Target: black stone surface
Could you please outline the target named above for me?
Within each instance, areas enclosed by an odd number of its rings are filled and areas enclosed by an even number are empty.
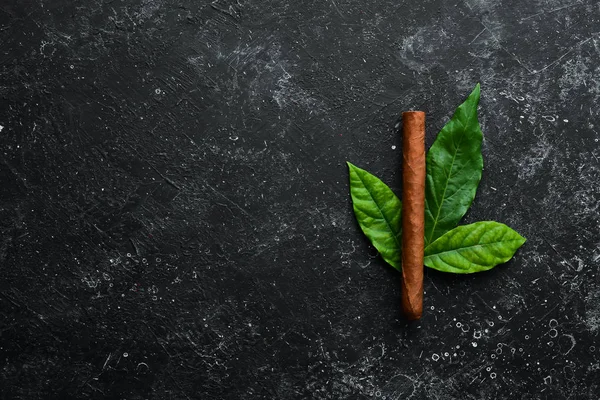
[[[600,145],[599,141],[600,53],[600,7],[597,1],[558,0],[362,1],[135,0],[45,1],[2,0],[0,10],[0,399],[600,399]],[[513,260],[487,273],[459,277],[426,271],[425,315],[419,323],[407,324],[400,313],[399,275],[385,264],[363,237],[351,214],[345,160],[374,172],[400,194],[400,137],[394,126],[401,111],[413,108],[427,111],[428,144],[477,81],[482,83],[481,121],[484,134],[484,177],[466,222],[489,219],[505,222],[529,239]]]

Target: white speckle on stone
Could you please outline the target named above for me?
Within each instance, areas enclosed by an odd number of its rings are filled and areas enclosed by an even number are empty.
[[[0,125],[0,131],[1,133],[4,128],[4,126],[2,125]]]
[[[585,322],[591,332],[597,332],[600,328],[600,293],[597,291],[591,291],[585,299]]]
[[[570,121],[567,119],[563,119],[563,122],[567,123]]]
[[[393,144],[391,147],[392,150],[395,150],[396,148],[395,144],[394,146]]]
[[[534,176],[539,170],[543,168],[545,160],[549,157],[553,149],[552,144],[545,138],[540,138],[528,151],[522,161],[521,168],[519,172],[519,178],[524,179],[528,179]]]

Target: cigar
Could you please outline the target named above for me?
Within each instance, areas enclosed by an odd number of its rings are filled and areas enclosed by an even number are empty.
[[[423,306],[424,232],[425,190],[426,167],[425,160],[425,113],[420,111],[411,111],[402,113],[403,127],[403,159],[402,228],[402,306],[405,316],[410,320],[416,320],[421,317]]]

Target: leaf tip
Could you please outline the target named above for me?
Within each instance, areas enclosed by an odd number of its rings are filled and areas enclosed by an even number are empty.
[[[350,173],[351,175],[354,170],[355,172],[357,167],[355,165],[348,161],[346,161],[346,165],[347,163],[349,173]]]
[[[475,98],[477,102],[478,102],[480,98],[480,83],[477,83],[470,96],[476,97]]]
[[[521,243],[519,247],[523,245],[527,240],[525,237],[515,230],[507,226],[507,228],[508,228],[514,232],[518,238]]]

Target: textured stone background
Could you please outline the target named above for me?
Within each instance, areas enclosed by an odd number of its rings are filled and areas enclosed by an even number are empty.
[[[308,1],[44,0],[3,0],[0,5],[0,397],[4,399],[568,399],[600,398],[600,147],[598,131],[600,86],[600,3],[586,0],[468,0],[450,1],[334,0]],[[419,323],[407,324],[400,314],[399,275],[384,264],[360,233],[349,203],[346,160],[374,172],[400,194],[400,136],[394,127],[401,111],[416,107],[427,112],[428,144],[477,81],[482,84],[481,122],[484,133],[484,177],[466,222],[491,218],[508,224],[529,239],[512,261],[487,273],[461,277],[426,271],[425,315]]]

